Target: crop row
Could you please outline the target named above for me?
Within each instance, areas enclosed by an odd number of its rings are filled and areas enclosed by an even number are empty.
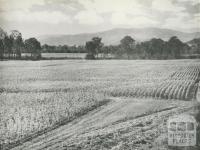
[[[130,82],[128,85],[123,85],[119,87],[113,87],[107,88],[105,92],[113,96],[124,96],[145,97],[150,97],[164,99],[173,99],[188,100],[195,99],[196,93],[198,87],[200,68],[197,66],[188,66],[190,67],[185,67],[181,70],[177,71],[174,72],[165,79],[164,79],[160,81],[158,80],[153,82],[147,83],[143,82],[145,83],[137,84],[133,82],[131,86]],[[150,80],[152,79],[148,79],[148,82]]]
[[[104,99],[104,95],[96,93],[95,91],[78,91],[74,92],[61,93],[59,92],[49,93],[1,93],[0,116],[0,149],[2,145],[12,143],[28,136],[44,130],[54,126],[63,122],[64,121],[68,121],[81,115],[99,105],[102,105]]]

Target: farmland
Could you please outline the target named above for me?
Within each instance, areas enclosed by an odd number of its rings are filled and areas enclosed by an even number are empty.
[[[41,56],[42,54],[42,59],[48,60],[61,59],[61,60],[64,59],[84,59],[86,57],[86,53],[42,53]],[[101,59],[112,59],[116,57],[112,54],[107,54],[99,53],[98,56]],[[22,58],[30,57],[32,55],[29,53],[22,53]]]
[[[42,53],[42,57],[45,59],[84,59],[86,55],[86,53]],[[30,53],[22,53],[22,57],[29,56],[29,57],[31,56]]]
[[[8,61],[0,62],[0,116],[1,120],[0,125],[0,143],[5,147],[20,140],[51,128],[47,134],[48,140],[47,144],[50,144],[51,139],[60,140],[71,137],[63,143],[65,148],[73,148],[73,144],[83,147],[89,141],[82,139],[90,138],[90,144],[84,149],[90,149],[94,144],[98,150],[100,148],[97,140],[104,139],[109,139],[107,136],[111,135],[110,139],[112,139],[111,143],[115,146],[120,142],[124,146],[120,138],[128,139],[128,137],[121,133],[133,134],[132,124],[137,125],[141,123],[143,126],[150,127],[147,122],[156,117],[154,112],[163,112],[159,115],[166,117],[171,113],[183,112],[195,105],[196,95],[198,88],[200,68],[200,62],[197,60],[119,60],[100,60],[96,61],[88,60],[51,60],[46,61]],[[35,147],[32,145],[25,145],[24,149],[28,149],[32,146],[36,149],[41,149],[44,145],[37,147],[38,143],[41,139],[36,137],[35,143]],[[142,116],[146,117],[145,123],[140,120],[131,120],[138,116]],[[53,130],[55,126],[60,126],[61,124],[67,124],[58,129]],[[62,128],[63,135],[58,134]],[[159,117],[154,121],[160,122]],[[147,114],[154,114],[148,118]],[[76,123],[78,120],[84,124]],[[61,143],[55,143],[56,147]],[[71,120],[73,125],[68,124]],[[120,134],[124,135],[121,138]]]

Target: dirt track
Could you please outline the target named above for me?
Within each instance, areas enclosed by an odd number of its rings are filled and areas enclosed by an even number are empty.
[[[154,140],[162,134],[163,125],[168,117],[177,113],[185,112],[188,110],[192,110],[194,103],[192,102],[176,101],[156,100],[138,99],[112,98],[110,102],[106,105],[102,106],[95,110],[71,122],[56,129],[22,144],[12,149],[15,150],[41,150],[49,149],[47,150],[74,149],[127,149],[140,148],[149,149],[155,146]]]

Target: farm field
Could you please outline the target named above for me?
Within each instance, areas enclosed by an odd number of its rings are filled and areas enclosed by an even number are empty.
[[[166,144],[166,140],[161,140],[155,143],[153,139],[155,139],[162,133],[165,128],[164,124],[166,119],[171,115],[181,113],[193,109],[193,104],[186,101],[181,103],[177,101],[163,101],[148,99],[150,100],[127,98],[116,99],[112,99],[110,103],[95,110],[91,112],[84,116],[80,117],[73,121],[67,124],[36,138],[17,147],[13,148],[13,150],[28,150],[32,149],[37,150],[44,149],[57,150],[80,149],[89,150],[93,149],[97,150],[102,149],[108,150],[113,149],[119,150],[134,149],[152,149],[159,146],[166,147],[165,150],[169,149]]]
[[[45,58],[49,59],[52,58],[64,58],[79,59],[84,59],[86,55],[86,53],[42,53],[42,57]],[[22,53],[22,56],[31,56],[30,53]]]
[[[86,53],[42,53],[41,55],[43,56],[41,57],[48,60],[49,59],[85,59]],[[99,53],[98,57],[100,58],[104,58],[109,59],[115,58],[115,56],[111,54],[104,55],[103,53]],[[31,54],[29,53],[22,53],[22,57],[29,56],[30,58]]]
[[[84,59],[86,55],[86,53],[42,53],[42,57],[47,58],[74,58],[79,59],[77,58],[81,59]]]
[[[123,143],[132,136],[136,138],[135,130],[139,132],[141,128],[158,126],[160,121],[170,115],[177,113],[181,113],[191,108],[196,105],[196,95],[198,88],[200,68],[200,62],[197,60],[101,60],[97,61],[87,60],[48,60],[44,61],[8,61],[0,62],[0,116],[1,120],[0,125],[0,140],[1,146],[5,149],[13,146],[21,140],[25,143],[14,149],[67,149],[80,147],[86,149],[91,149],[91,147],[101,148],[101,142],[108,140],[110,135],[110,143],[103,145],[103,149],[112,149],[108,145],[121,148],[127,145],[130,146],[130,143]],[[48,129],[53,129],[38,137],[32,136]],[[30,138],[33,142],[26,142],[26,138],[31,136],[35,138]],[[155,117],[155,122],[151,120]],[[160,114],[159,117],[154,114]]]

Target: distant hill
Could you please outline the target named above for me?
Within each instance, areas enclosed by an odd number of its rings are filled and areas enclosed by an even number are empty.
[[[168,40],[171,36],[176,36],[184,42],[189,41],[195,38],[199,38],[200,36],[200,32],[188,33],[178,31],[174,30],[157,28],[128,28],[130,29],[122,28],[117,28],[115,29],[114,29],[102,32],[94,33],[87,33],[71,35],[46,35],[38,37],[38,38],[42,44],[57,45],[65,45],[63,44],[70,45],[84,45],[86,41],[90,40],[93,37],[97,36],[101,37],[104,44],[107,45],[114,45],[119,44],[120,40],[126,35],[128,35],[132,36],[135,40],[139,41],[143,41],[148,40],[152,38],[160,38],[164,40]]]

